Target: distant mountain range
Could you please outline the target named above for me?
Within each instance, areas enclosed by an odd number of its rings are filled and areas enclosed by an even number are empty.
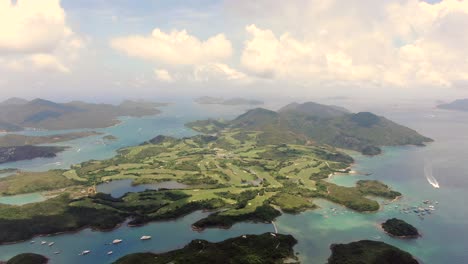
[[[193,100],[197,103],[202,104],[209,104],[230,105],[262,105],[263,103],[262,101],[250,99],[240,98],[235,98],[227,99],[215,97],[204,96]]]
[[[35,99],[31,101],[19,98],[10,98],[0,104],[0,131],[10,132],[23,130],[25,128],[31,128],[52,130],[90,128],[101,128],[111,126],[118,123],[118,117],[123,116],[141,116],[158,114],[160,111],[154,107],[164,105],[143,101],[124,101],[121,105],[99,104],[95,104],[76,101],[65,103],[57,103],[42,99]]]
[[[445,104],[441,104],[437,106],[438,108],[450,110],[464,111],[468,111],[468,98],[466,99],[459,99],[454,101],[450,103]]]
[[[294,103],[282,108],[277,112],[261,108],[251,110],[230,121],[207,120],[191,122],[186,125],[199,132],[212,134],[227,128],[237,128],[250,131],[258,131],[263,132],[258,135],[258,142],[265,144],[292,143],[299,144],[324,144],[346,149],[356,150],[368,155],[375,155],[381,153],[380,146],[417,145],[422,145],[426,142],[430,142],[433,140],[423,136],[411,129],[369,112],[352,113],[341,107],[324,105],[310,102],[302,104]]]

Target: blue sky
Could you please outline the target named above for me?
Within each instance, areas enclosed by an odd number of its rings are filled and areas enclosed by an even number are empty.
[[[44,0],[39,4],[34,0],[17,0],[15,5],[8,0],[0,0],[0,13],[6,22],[0,29],[0,86],[3,96],[22,95],[32,97],[42,94],[59,97],[82,96],[83,91],[89,91],[100,97],[111,94],[118,99],[132,94],[153,95],[251,94],[260,97],[288,93],[299,96],[355,94],[412,96],[423,92],[431,97],[454,96],[464,93],[468,77],[468,52],[464,47],[468,46],[468,34],[460,34],[460,29],[468,28],[468,1],[448,0],[441,1],[427,0],[350,0],[345,2],[336,0],[294,0],[290,1],[260,0],[185,0],[158,1],[102,0]]]

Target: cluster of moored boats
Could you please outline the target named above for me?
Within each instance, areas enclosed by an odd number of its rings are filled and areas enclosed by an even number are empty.
[[[119,244],[123,242],[123,239],[115,239],[110,243],[107,245],[115,245]],[[41,241],[40,244],[43,245],[47,245],[50,247],[51,247],[56,243],[54,242]],[[145,235],[139,238],[143,241],[147,240],[149,240],[153,237],[147,235]],[[83,250],[82,252],[77,255],[79,255],[84,256],[82,255],[87,255],[91,253],[91,250]],[[109,251],[108,250],[107,255],[112,255],[113,253],[113,251]],[[55,254],[59,254],[62,252],[58,251],[57,251],[53,253]],[[36,242],[34,241],[30,241],[31,244],[33,244]]]
[[[430,215],[436,210],[435,205],[439,204],[438,203],[437,201],[431,202],[433,201],[425,200],[421,204],[417,206],[405,207],[400,209],[400,212],[406,214],[411,214],[413,213],[417,215],[422,219],[426,216]],[[396,209],[399,206],[395,206]]]

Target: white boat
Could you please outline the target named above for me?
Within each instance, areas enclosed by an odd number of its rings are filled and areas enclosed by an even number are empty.
[[[113,251],[109,251],[108,253],[107,251],[107,255],[112,255],[113,253]]]
[[[53,253],[56,255],[62,253],[59,251],[57,251]]]
[[[112,244],[118,244],[122,242],[124,240],[120,239],[114,239],[112,242]]]
[[[46,241],[42,241],[41,244],[42,245],[44,245],[48,243]]]
[[[79,255],[86,255],[92,252],[90,251],[92,250],[86,250],[82,251]]]
[[[151,236],[143,236],[139,239],[144,240],[150,240],[151,238]]]
[[[55,243],[56,242],[51,242],[47,245],[49,246],[53,246]]]
[[[432,164],[427,162],[426,163],[424,167],[424,171],[426,178],[429,183],[430,184],[435,188],[440,188],[440,186],[438,182],[434,176],[433,177]]]

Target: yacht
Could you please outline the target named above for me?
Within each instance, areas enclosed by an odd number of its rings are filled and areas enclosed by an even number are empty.
[[[92,252],[89,250],[85,250],[83,251],[78,255],[86,255]]]
[[[139,239],[143,240],[147,240],[151,239],[151,236],[143,236]]]
[[[120,239],[114,239],[112,242],[112,244],[116,245],[114,244],[119,244],[124,240]]]

